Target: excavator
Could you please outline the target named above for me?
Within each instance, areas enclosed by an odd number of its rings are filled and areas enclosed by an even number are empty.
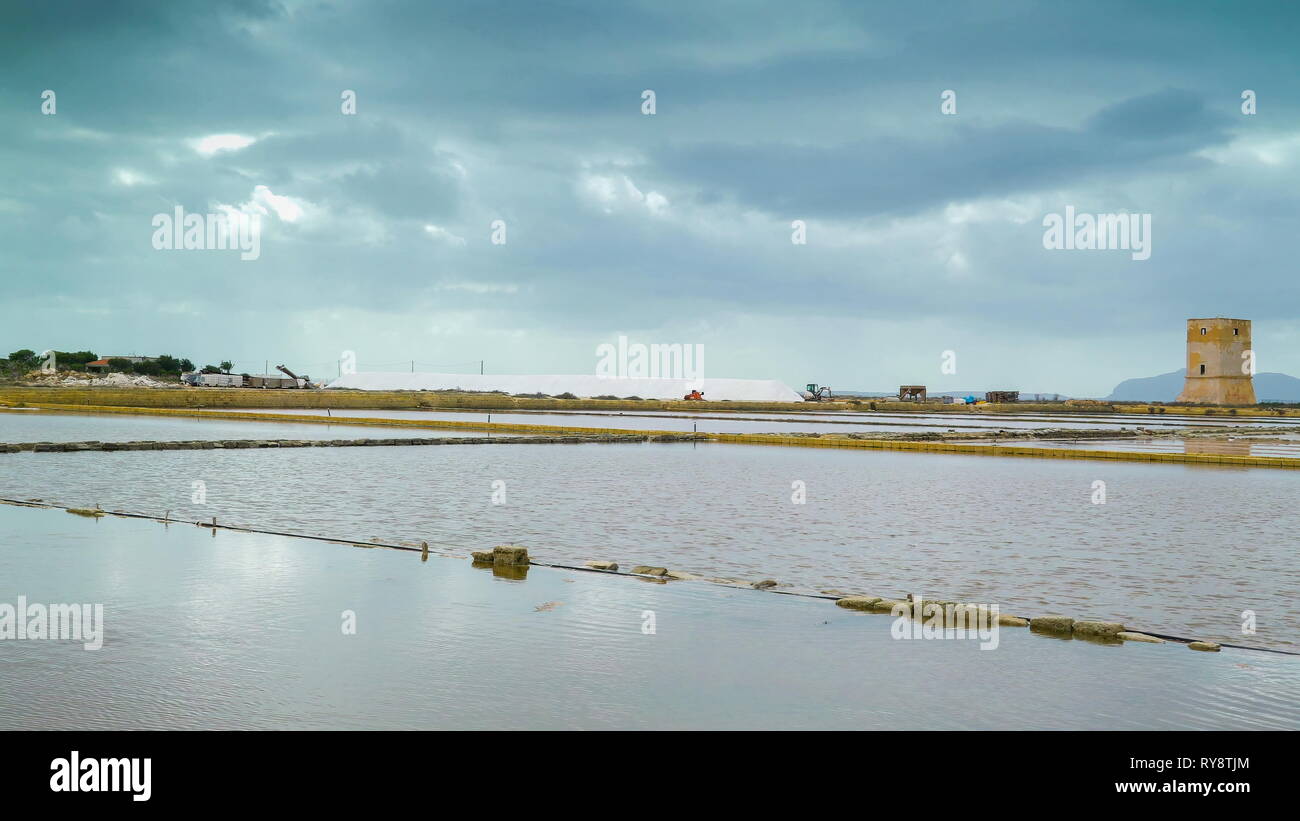
[[[804,397],[806,401],[831,401],[833,398],[830,386],[819,386],[815,383],[807,383]]]

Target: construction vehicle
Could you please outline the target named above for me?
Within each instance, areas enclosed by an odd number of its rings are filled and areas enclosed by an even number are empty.
[[[833,399],[832,390],[827,386],[819,386],[815,383],[807,383],[804,395],[805,401],[830,401]]]
[[[309,377],[306,376],[300,377],[281,364],[276,366],[276,369],[282,372],[292,379],[295,387],[302,388],[308,387],[310,383]]]

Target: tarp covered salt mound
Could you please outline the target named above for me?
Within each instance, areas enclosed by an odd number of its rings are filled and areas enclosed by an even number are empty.
[[[474,375],[430,373],[365,372],[343,375],[326,386],[330,389],[409,391],[462,390],[467,391],[501,391],[511,394],[543,394],[553,397],[567,392],[581,398],[613,395],[620,398],[634,396],[646,399],[680,400],[694,389],[702,390],[706,400],[721,401],[801,402],[804,398],[789,387],[775,380],[708,378],[700,380],[667,378],[616,378],[591,375]]]

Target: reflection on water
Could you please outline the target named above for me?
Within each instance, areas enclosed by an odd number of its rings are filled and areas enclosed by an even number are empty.
[[[1009,613],[1115,620],[1164,633],[1270,647],[1295,646],[1300,634],[1300,565],[1295,558],[1294,535],[1300,527],[1300,472],[1134,463],[985,458],[973,456],[678,443],[415,448],[11,454],[0,458],[0,495],[173,516],[356,539],[428,540],[435,549],[463,555],[500,543],[524,543],[540,560],[577,563],[597,558],[749,580],[768,578],[811,591],[834,588],[889,597],[912,592],[967,601],[1000,602]],[[1257,613],[1258,633],[1242,636],[1242,612]],[[192,482],[205,482],[206,505],[192,503]],[[1106,482],[1106,504],[1093,504],[1093,483]],[[792,502],[792,483],[804,482],[806,505]]]
[[[1205,454],[1212,455],[1252,456],[1262,458],[1300,458],[1300,441],[1277,441],[1283,437],[1273,435],[1258,439],[1217,437],[1213,438],[1139,438],[1074,440],[1070,439],[1008,440],[997,441],[973,440],[962,443],[992,447],[1025,447],[1132,452]]]
[[[1190,454],[1200,454],[1246,456],[1252,456],[1252,445],[1248,442],[1237,440],[1188,439],[1184,441],[1184,452]]]
[[[369,550],[268,535],[231,532],[108,517],[94,521],[51,511],[0,506],[0,601],[97,602],[104,604],[105,646],[92,653],[59,641],[0,641],[0,729],[355,729],[482,728],[1169,729],[1254,728],[1300,729],[1300,660],[1246,650],[1199,654],[1177,645],[1107,646],[1042,638],[1021,629],[1003,629],[997,650],[980,651],[977,641],[900,641],[890,638],[890,618],[843,611],[828,602],[689,583],[647,584],[607,575],[534,568],[525,581],[504,580],[459,560],[378,549]],[[355,634],[344,634],[345,610],[355,616]],[[655,632],[643,633],[647,612],[654,613]]]

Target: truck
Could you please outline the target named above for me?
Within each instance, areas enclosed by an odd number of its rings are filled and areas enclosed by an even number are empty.
[[[236,374],[192,372],[182,375],[182,380],[188,384],[200,387],[243,387],[244,379],[242,375]]]

